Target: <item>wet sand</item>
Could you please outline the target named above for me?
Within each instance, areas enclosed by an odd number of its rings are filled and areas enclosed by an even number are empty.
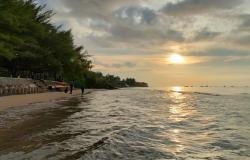
[[[15,95],[9,96],[0,97],[0,111],[4,110],[11,107],[15,107],[22,106],[34,103],[45,102],[55,100],[57,99],[70,97],[81,94],[81,91],[79,90],[75,90],[74,89],[73,94],[66,94],[63,92],[50,92],[34,94],[19,95]],[[87,93],[92,91],[95,89],[85,89],[85,93]]]

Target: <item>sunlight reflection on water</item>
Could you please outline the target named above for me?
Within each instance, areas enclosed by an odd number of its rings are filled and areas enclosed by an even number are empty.
[[[182,92],[183,91],[183,87],[178,86],[174,86],[174,88],[173,86],[171,90],[175,92]]]

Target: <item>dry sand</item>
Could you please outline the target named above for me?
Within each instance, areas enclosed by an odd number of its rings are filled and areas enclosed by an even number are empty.
[[[15,95],[9,96],[0,97],[0,111],[4,110],[11,107],[15,107],[27,105],[33,103],[45,102],[62,98],[73,97],[73,96],[81,94],[81,91],[79,90],[75,90],[74,89],[73,94],[66,94],[63,92],[50,92],[34,94],[19,95]],[[89,93],[90,92],[94,90],[92,89],[85,89],[85,93]]]

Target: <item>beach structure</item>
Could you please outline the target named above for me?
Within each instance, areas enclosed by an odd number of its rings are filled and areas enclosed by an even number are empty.
[[[22,94],[29,94],[46,92],[51,91],[63,92],[69,86],[67,83],[63,82],[54,81],[42,80],[35,80],[28,78],[18,78],[4,77],[0,77],[0,96],[4,96]]]
[[[0,96],[4,96],[22,94],[28,94],[45,92],[46,90],[46,85],[42,84],[42,82],[37,81],[30,79],[18,78],[0,77]]]

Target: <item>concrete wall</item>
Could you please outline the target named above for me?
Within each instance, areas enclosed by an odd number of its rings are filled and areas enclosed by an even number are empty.
[[[16,78],[0,77],[0,96],[16,95],[19,94],[27,94],[40,93],[46,91],[42,87],[37,85],[36,81],[32,80],[33,79]]]

